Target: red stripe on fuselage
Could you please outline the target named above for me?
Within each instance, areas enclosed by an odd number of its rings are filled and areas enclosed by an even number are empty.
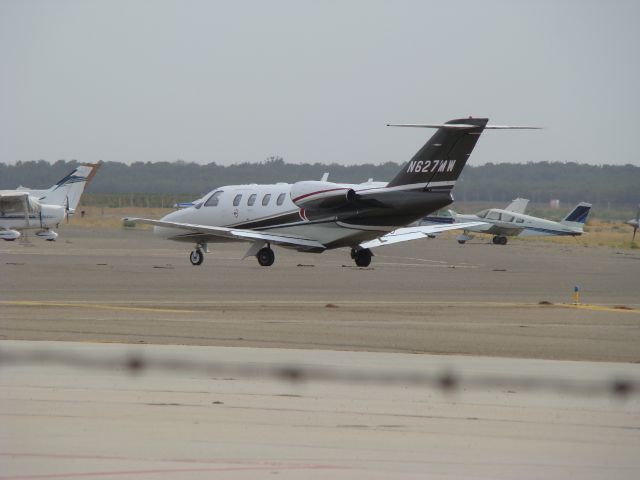
[[[342,187],[340,188],[336,188],[318,191],[302,195],[292,200],[295,204],[295,202],[307,197],[323,193],[334,191],[345,190],[349,190],[348,188]]]

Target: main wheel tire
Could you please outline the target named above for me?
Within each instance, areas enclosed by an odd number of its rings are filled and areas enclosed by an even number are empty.
[[[355,262],[358,267],[367,267],[371,264],[372,252],[368,249],[362,249],[354,252],[354,258]]]
[[[190,255],[190,261],[192,265],[197,266],[201,265],[202,264],[204,259],[204,255],[201,249],[197,248],[192,251]]]
[[[507,237],[505,236],[502,236],[498,237],[498,243],[501,245],[506,245],[507,243]]]
[[[492,243],[495,245],[497,245],[499,242],[499,238],[498,236],[494,236],[492,239]]]
[[[270,266],[274,263],[275,259],[275,255],[272,249],[268,247],[264,247],[256,253],[256,258],[261,266]]]
[[[466,240],[457,240],[460,245],[465,244]]]

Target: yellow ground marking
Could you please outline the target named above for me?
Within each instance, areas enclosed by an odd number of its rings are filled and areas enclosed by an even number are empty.
[[[549,308],[553,307],[582,309],[596,311],[620,313],[631,313],[640,314],[640,309],[626,307],[622,308],[613,306],[582,304],[557,304],[543,305],[535,303],[502,302],[450,301],[369,301],[329,300],[238,300],[216,301],[193,301],[188,304],[203,308],[210,307],[239,306],[275,306],[302,305],[311,307],[316,306],[323,307],[329,303],[338,306],[388,306],[409,305],[442,306],[464,306],[506,308]],[[131,311],[136,311],[168,313],[202,313],[202,310],[195,310],[176,308],[167,308],[136,306],[126,306],[106,303],[76,302],[59,302],[19,300],[15,301],[0,301],[0,306],[31,306],[85,308]],[[161,305],[168,302],[159,301],[154,303]],[[179,302],[172,302],[172,304],[181,304]]]
[[[202,313],[195,310],[174,309],[147,307],[133,307],[116,305],[85,303],[52,302],[30,301],[0,301],[0,305],[15,306],[33,306],[56,307],[67,308],[65,307],[113,310],[134,311],[139,311],[159,313]]]
[[[640,314],[640,310],[636,309],[622,308],[611,307],[598,305],[580,304],[558,304],[557,306],[569,308],[583,309],[587,310],[600,311],[604,311],[622,313],[633,313]]]

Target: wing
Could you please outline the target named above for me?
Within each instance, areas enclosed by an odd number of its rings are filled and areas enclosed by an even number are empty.
[[[0,190],[0,199],[21,199],[29,196],[29,192],[27,191],[9,191],[1,192]]]
[[[306,250],[321,251],[327,249],[322,243],[308,238],[278,234],[274,234],[252,230],[213,226],[200,225],[194,224],[156,220],[140,218],[125,218],[123,221],[146,224],[163,227],[181,229],[200,234],[241,241],[251,241],[262,240],[266,242],[289,247],[295,247]]]
[[[395,230],[379,238],[359,244],[363,248],[373,248],[385,245],[412,240],[424,238],[430,235],[436,234],[444,231],[469,228],[485,224],[485,222],[463,222],[465,223],[425,225],[414,227],[406,227]]]

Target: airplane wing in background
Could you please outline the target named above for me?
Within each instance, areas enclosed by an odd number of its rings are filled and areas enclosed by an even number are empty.
[[[29,196],[29,193],[25,191],[8,191],[4,192],[0,192],[0,199],[21,199],[25,197]]]
[[[124,221],[146,224],[162,227],[187,230],[195,234],[204,235],[241,241],[251,241],[262,240],[269,243],[290,247],[296,247],[307,250],[323,251],[326,247],[321,243],[311,239],[286,235],[281,235],[244,229],[210,226],[139,218],[125,218]]]
[[[413,227],[406,227],[397,229],[377,239],[372,240],[359,244],[363,248],[373,248],[400,242],[419,239],[445,231],[452,230],[469,228],[485,224],[487,222],[465,222],[463,223],[425,225]]]

